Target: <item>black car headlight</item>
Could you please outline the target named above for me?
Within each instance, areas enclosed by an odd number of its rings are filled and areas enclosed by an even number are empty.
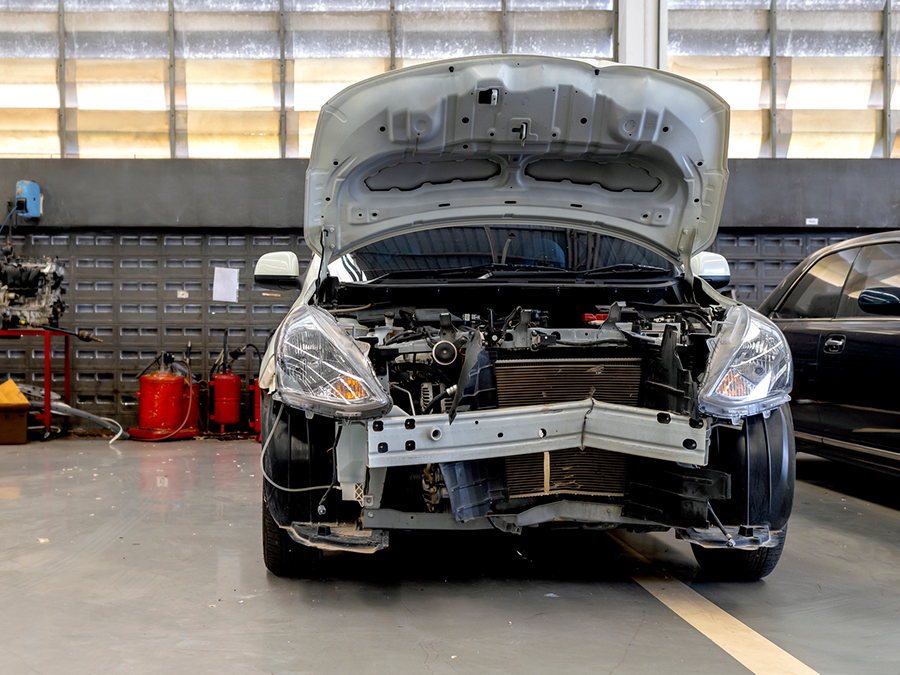
[[[392,408],[392,401],[380,384],[368,360],[357,345],[325,310],[315,306],[301,305],[292,310],[286,318],[278,334],[275,352],[277,395],[288,405],[314,413],[337,418],[370,418],[382,416]]]
[[[793,381],[792,359],[788,345],[780,330],[764,316],[743,305],[735,305],[729,309],[717,335],[709,340],[710,352],[705,376],[699,395],[700,412],[736,421],[742,417],[771,411],[789,400]]]

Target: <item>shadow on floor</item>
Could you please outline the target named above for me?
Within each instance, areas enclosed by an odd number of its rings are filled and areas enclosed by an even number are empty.
[[[325,578],[371,582],[384,586],[411,582],[464,584],[480,581],[508,582],[517,580],[604,583],[626,582],[633,565],[624,554],[620,544],[603,532],[565,531],[555,532],[527,532],[521,536],[495,532],[424,532],[391,532],[391,544],[386,550],[370,556],[349,553],[325,552],[320,574]]]
[[[900,510],[900,477],[844,463],[830,460],[803,453],[797,453],[797,480],[821,487],[832,491],[891,508]]]

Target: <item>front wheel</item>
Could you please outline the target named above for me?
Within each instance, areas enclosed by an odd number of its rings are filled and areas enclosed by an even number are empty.
[[[757,415],[745,419],[742,428],[715,427],[711,438],[709,468],[726,472],[731,476],[731,499],[711,500],[711,506],[724,525],[729,527],[750,526],[767,526],[771,532],[781,532],[781,540],[776,547],[752,550],[693,547],[695,559],[704,571],[723,580],[747,581],[761,579],[773,571],[782,554],[788,519],[791,513],[795,483],[795,443],[790,407],[786,404],[770,412],[768,417]]]
[[[692,545],[694,556],[701,568],[712,577],[719,579],[733,581],[755,581],[767,576],[774,570],[780,559],[785,544],[786,530],[781,534],[781,540],[777,546],[769,548],[759,548],[755,550],[741,550],[717,548],[705,548],[696,544]]]
[[[263,491],[262,520],[262,532],[264,561],[267,568],[274,574],[281,577],[302,578],[313,576],[319,569],[321,562],[322,554],[320,550],[294,541],[283,528],[279,527],[269,509],[265,491]]]

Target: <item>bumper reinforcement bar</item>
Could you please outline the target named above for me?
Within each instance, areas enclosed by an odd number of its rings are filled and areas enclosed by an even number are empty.
[[[631,455],[696,465],[706,465],[708,446],[708,425],[705,420],[692,421],[688,416],[585,399],[581,401],[546,406],[542,405],[459,413],[451,426],[447,415],[393,416],[366,423],[368,466],[372,468],[463,461],[527,454],[571,448],[593,448]]]

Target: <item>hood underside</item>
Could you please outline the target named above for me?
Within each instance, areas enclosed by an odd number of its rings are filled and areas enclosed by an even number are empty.
[[[610,63],[598,67],[581,62],[547,57],[506,55],[448,60],[394,71],[357,83],[337,94],[323,107],[316,130],[307,177],[305,236],[310,248],[330,259],[369,243],[411,231],[453,225],[555,225],[608,234],[642,244],[679,263],[708,246],[715,236],[725,192],[729,109],[726,102],[704,86],[662,71]]]

